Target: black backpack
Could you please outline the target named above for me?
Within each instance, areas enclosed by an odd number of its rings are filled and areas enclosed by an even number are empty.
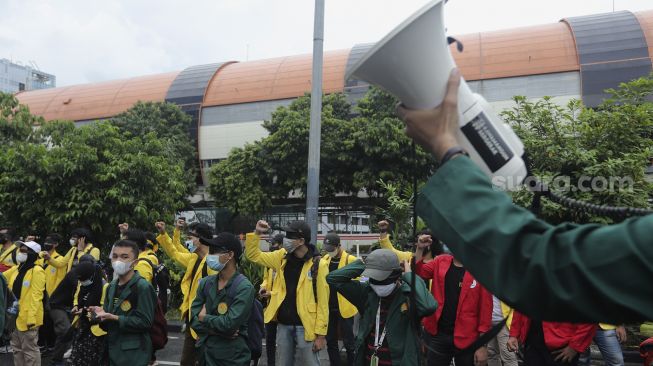
[[[162,309],[164,313],[168,311],[167,301],[168,291],[170,284],[170,273],[168,268],[164,264],[160,264],[155,266],[153,262],[146,258],[140,258],[139,261],[141,260],[146,262],[152,267],[153,277],[152,284],[155,289],[158,298],[161,303]]]
[[[262,303],[254,297],[254,303],[248,322],[248,334],[246,338],[246,342],[250,351],[252,360],[255,360],[260,358],[262,354],[262,340],[264,336],[265,328],[264,324],[263,307]],[[227,293],[227,298],[230,306],[236,296],[236,292],[241,282],[246,279],[245,275],[238,273],[234,279]],[[217,282],[217,275],[216,277],[216,281],[209,281],[204,288],[203,293],[207,299]]]

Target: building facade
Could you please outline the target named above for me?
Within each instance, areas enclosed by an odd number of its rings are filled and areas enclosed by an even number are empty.
[[[16,93],[26,91],[52,88],[56,87],[56,79],[55,75],[43,72],[31,66],[27,66],[11,62],[10,60],[4,59],[0,59],[0,92],[11,93]]]

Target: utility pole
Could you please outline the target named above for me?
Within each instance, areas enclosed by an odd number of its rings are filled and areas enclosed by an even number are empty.
[[[311,106],[310,121],[308,166],[307,179],[306,221],[311,229],[311,243],[317,245],[319,190],[320,154],[321,130],[322,88],[324,21],[325,0],[315,0],[314,30],[313,49],[312,76]]]

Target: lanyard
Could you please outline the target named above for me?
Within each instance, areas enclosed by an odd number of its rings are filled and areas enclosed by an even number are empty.
[[[379,299],[379,304],[376,317],[376,322],[375,343],[375,352],[374,352],[376,355],[376,352],[381,346],[384,340],[386,333],[387,328],[387,324],[384,325],[384,329],[379,339],[379,335],[380,322],[381,306],[381,299]]]

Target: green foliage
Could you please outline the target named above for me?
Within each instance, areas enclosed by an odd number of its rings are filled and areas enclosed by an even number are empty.
[[[33,116],[27,107],[19,104],[17,99],[13,95],[0,92],[0,145],[4,147],[12,145],[17,142],[29,141],[33,134],[33,128],[39,125],[42,125],[44,121],[41,117]]]
[[[240,260],[239,269],[242,274],[245,275],[254,286],[257,291],[257,293],[263,280],[265,268],[257,264],[250,261],[243,255]]]
[[[322,200],[334,199],[337,193],[355,196],[364,189],[370,197],[377,197],[382,189],[377,182],[380,178],[402,187],[410,185],[415,174],[420,181],[426,181],[434,167],[434,160],[420,148],[414,150],[411,141],[403,132],[403,123],[394,116],[395,99],[378,89],[373,89],[358,104],[359,116],[352,115],[350,105],[343,94],[330,94],[323,97],[320,175],[320,195]],[[228,158],[213,166],[209,178],[208,191],[215,200],[217,205],[225,207],[235,214],[259,216],[272,205],[273,200],[287,198],[290,193],[301,196],[305,195],[310,117],[310,96],[306,95],[293,102],[290,106],[278,108],[264,125],[269,135],[256,143],[232,150]]]
[[[171,139],[159,138],[155,130],[140,134],[131,134],[106,121],[94,123],[76,128],[71,122],[58,121],[44,124],[27,138],[20,126],[2,137],[11,141],[0,152],[0,223],[16,227],[20,230],[31,230],[40,233],[53,232],[68,233],[73,227],[84,226],[90,227],[96,236],[96,243],[104,243],[116,238],[116,223],[128,222],[135,227],[148,228],[157,220],[171,220],[173,213],[185,206],[190,184],[194,181],[194,176],[188,176],[183,161],[170,151]],[[27,107],[21,106],[23,120],[29,120]],[[0,112],[4,115],[8,114],[6,108]],[[12,108],[13,103],[7,103],[8,108]],[[40,120],[33,116],[32,121]]]
[[[610,90],[613,97],[595,109],[583,108],[578,101],[572,101],[564,108],[553,103],[549,97],[535,102],[528,102],[525,97],[515,97],[516,107],[502,113],[504,120],[511,124],[522,141],[530,159],[530,166],[534,174],[550,184],[556,179],[554,186],[566,196],[598,204],[621,206],[647,207],[651,188],[644,178],[644,170],[652,150],[653,103],[646,101],[653,91],[653,79],[649,77],[622,84],[618,90]],[[570,210],[543,199],[542,216],[550,222],[557,223],[565,221],[611,223],[611,219]],[[606,177],[630,177],[633,183],[621,190],[618,183],[614,185],[614,189],[584,190],[577,187],[592,187],[582,184],[582,177]],[[525,190],[514,193],[515,202],[526,207],[530,205],[532,194]],[[569,177],[568,182],[561,180],[561,176]]]
[[[413,203],[415,198],[413,190],[411,186],[406,186],[402,188],[395,184],[391,183],[387,183],[380,179],[378,184],[382,187],[385,204],[376,208],[377,215],[383,219],[387,220],[392,224],[390,234],[394,245],[400,250],[404,244],[411,243],[413,238]],[[426,227],[425,223],[418,216],[416,224],[415,232],[419,231]]]

